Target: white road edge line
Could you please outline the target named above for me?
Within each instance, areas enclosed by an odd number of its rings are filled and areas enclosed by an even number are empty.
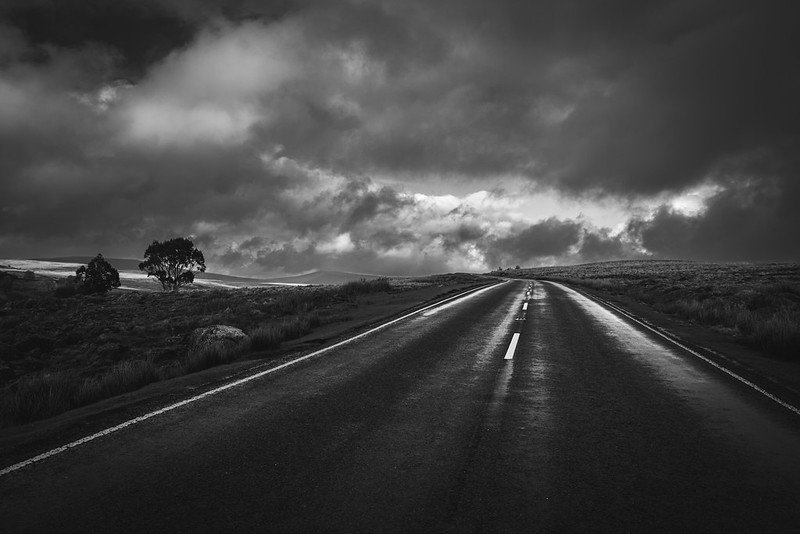
[[[747,386],[794,413],[800,416],[800,409],[784,401],[752,382],[721,365],[674,339],[655,329],[619,307],[602,299],[590,297],[581,292],[577,292],[585,297],[595,300],[607,306],[620,314],[687,352],[709,364]],[[557,286],[569,288],[555,282],[548,282]]]
[[[7,467],[0,470],[0,477],[89,442],[170,411],[238,386],[332,350],[349,343],[408,318],[446,303],[444,307],[448,307],[457,303],[452,301],[459,298],[458,302],[508,282],[500,282],[486,287],[470,290],[419,309],[387,322],[354,336],[336,343],[332,345],[266,370],[254,374],[162,408],[100,431]]]
[[[490,289],[496,285],[496,284],[475,291],[464,295],[460,295],[446,300],[453,300],[444,305],[436,307],[422,314],[425,317],[433,315],[437,313],[450,307],[460,303],[464,300],[474,297],[481,293]]]
[[[517,346],[520,335],[520,333],[513,333],[512,339],[505,355],[504,359],[507,360],[513,359],[514,354]]]

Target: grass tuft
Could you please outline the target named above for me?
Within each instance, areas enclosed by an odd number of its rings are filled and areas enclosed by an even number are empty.
[[[23,423],[37,419],[45,418],[59,413],[63,406],[74,407],[78,391],[75,383],[65,373],[55,372],[53,373],[44,373],[23,378],[13,387],[4,389],[0,403],[0,423],[4,426]]]
[[[267,324],[260,326],[250,333],[251,347],[255,350],[273,349],[278,348],[283,341],[296,339],[310,333],[313,329],[321,324],[321,320],[318,313],[314,312],[302,317],[294,317],[289,319],[285,319],[279,322]]]
[[[207,347],[201,350],[189,353],[182,364],[184,373],[192,373],[219,365],[230,363],[238,359],[249,351],[251,346],[250,341],[246,341],[236,344],[223,344]]]
[[[120,363],[100,375],[81,379],[66,372],[42,373],[24,377],[16,383],[3,389],[0,401],[0,426],[9,426],[41,419],[106,398],[138,389],[161,378],[158,370],[152,361],[134,360]]]

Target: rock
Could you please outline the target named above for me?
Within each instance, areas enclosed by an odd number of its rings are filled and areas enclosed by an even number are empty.
[[[234,327],[223,325],[212,325],[214,326],[203,327],[195,329],[190,335],[188,341],[188,349],[190,353],[203,351],[213,347],[224,348],[231,348],[245,341],[249,338],[242,330]]]

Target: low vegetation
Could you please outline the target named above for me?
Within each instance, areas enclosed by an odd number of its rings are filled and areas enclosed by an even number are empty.
[[[76,271],[75,284],[83,293],[104,293],[120,286],[120,280],[118,271],[107,261],[103,258],[102,254],[99,254],[89,262],[88,265],[79,267]]]
[[[484,278],[472,275],[453,275],[418,279],[380,279],[356,281],[337,286],[241,288],[148,293],[115,291],[103,294],[59,296],[53,291],[25,292],[20,281],[0,287],[0,426],[9,426],[43,418],[102,399],[137,389],[152,382],[178,376],[242,358],[275,356],[284,342],[302,337],[321,326],[348,320],[357,315],[370,321],[370,304],[399,299],[409,290],[454,287],[483,282]],[[239,328],[250,336],[247,342],[224,348],[213,348],[191,353],[186,350],[188,336],[194,329],[220,323]]]
[[[545,279],[564,282],[602,293],[623,295],[644,303],[659,311],[720,330],[762,350],[766,355],[800,362],[800,265],[793,263],[702,263],[683,261],[618,261],[563,267],[548,267],[507,271],[492,273],[506,276]]]

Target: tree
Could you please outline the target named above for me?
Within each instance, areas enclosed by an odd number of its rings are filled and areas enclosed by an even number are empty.
[[[206,268],[203,253],[195,247],[192,241],[187,238],[174,238],[163,242],[155,241],[145,250],[145,260],[139,264],[139,269],[146,272],[148,276],[153,276],[161,283],[164,290],[178,290],[181,286],[194,281],[194,272],[205,272]]]
[[[103,258],[102,254],[99,254],[89,262],[87,266],[81,266],[76,271],[76,284],[84,293],[104,293],[120,285],[119,272],[108,261]]]

